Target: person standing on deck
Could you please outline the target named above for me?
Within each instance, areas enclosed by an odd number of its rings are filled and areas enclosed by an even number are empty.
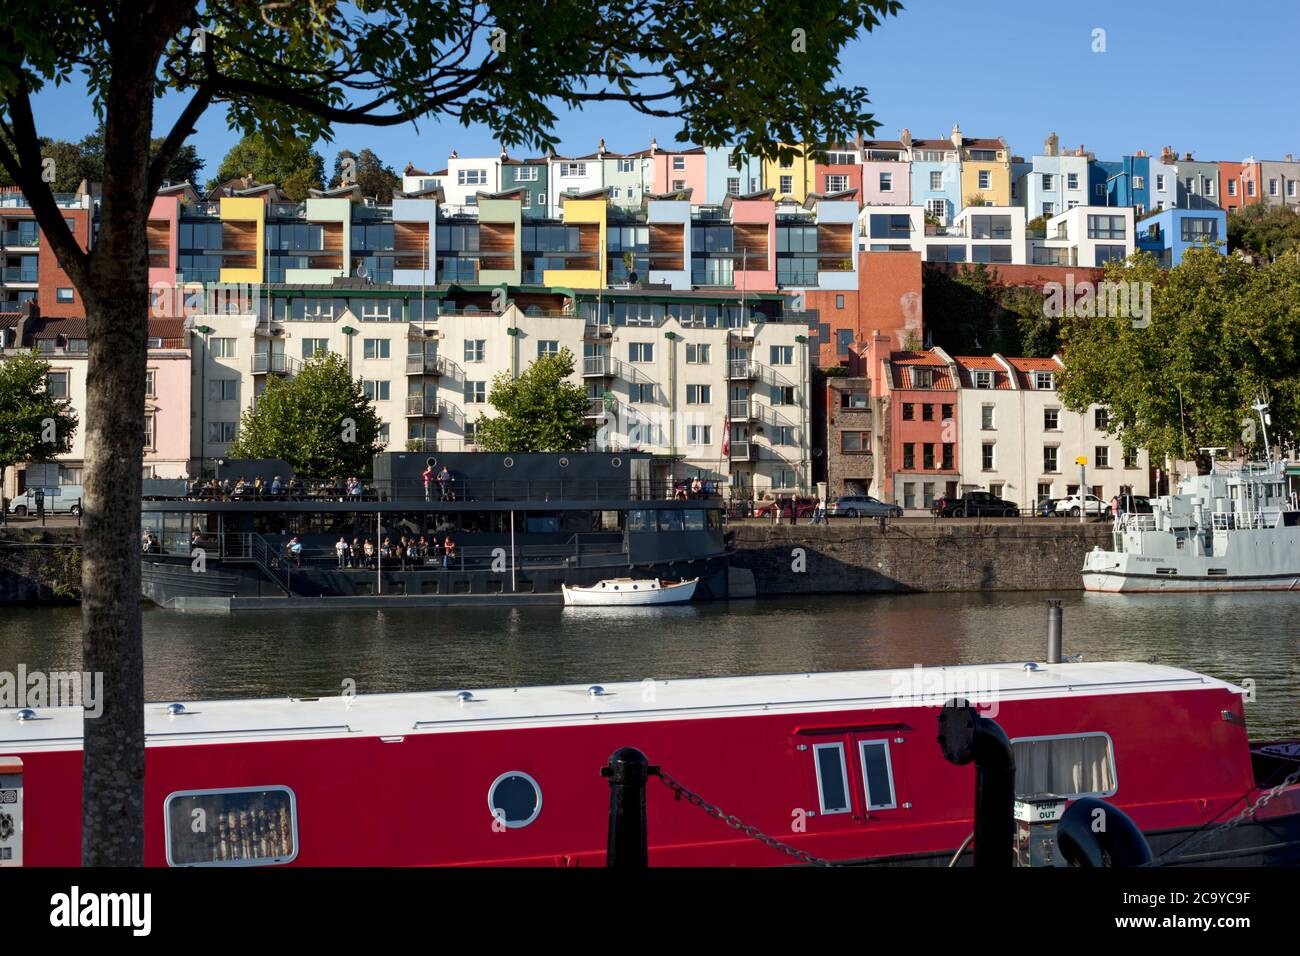
[[[444,542],[443,569],[449,569],[454,562],[456,554],[456,547],[455,543],[451,537],[447,536]]]
[[[348,561],[349,547],[345,536],[340,536],[335,546],[338,562],[338,568],[341,570],[346,568],[350,562]]]
[[[424,490],[424,500],[428,501],[432,501],[432,485],[434,477],[434,472],[432,464],[427,464],[422,474]]]

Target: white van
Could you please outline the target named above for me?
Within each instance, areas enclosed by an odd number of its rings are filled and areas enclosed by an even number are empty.
[[[44,509],[46,514],[70,514],[76,516],[81,513],[81,500],[84,494],[83,486],[78,484],[61,485],[63,486],[45,488]],[[34,515],[38,512],[34,488],[29,488],[9,501],[9,512],[17,516]]]

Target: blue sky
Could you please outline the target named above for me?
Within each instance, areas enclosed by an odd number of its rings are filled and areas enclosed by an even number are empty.
[[[1005,136],[1017,155],[1033,155],[1049,132],[1057,131],[1064,147],[1082,144],[1101,158],[1116,158],[1140,148],[1156,153],[1166,144],[1204,160],[1279,159],[1286,153],[1300,155],[1300,81],[1295,40],[1300,22],[1300,4],[1293,0],[1242,0],[1234,4],[1196,0],[1173,4],[1111,0],[1080,4],[1023,0],[910,0],[904,12],[850,46],[843,58],[844,82],[868,86],[883,138],[894,138],[905,125],[918,137],[946,136],[956,121],[967,136]],[[371,148],[399,171],[408,161],[427,169],[441,168],[453,146],[462,156],[493,154],[499,150],[487,129],[425,119],[419,125],[383,129],[339,127],[333,144],[318,144],[329,168],[338,148]],[[601,135],[615,152],[643,148],[653,134],[663,146],[675,142],[676,123],[641,116],[625,106],[601,104],[559,118],[561,152],[593,152]],[[76,140],[93,128],[94,119],[83,89],[75,85],[44,91],[35,100],[38,127],[43,136]],[[211,176],[239,134],[228,129],[223,109],[208,111],[191,140],[207,163],[204,176]],[[184,104],[171,96],[159,103],[156,120],[159,136]],[[1095,29],[1104,31],[1105,52],[1093,52]]]

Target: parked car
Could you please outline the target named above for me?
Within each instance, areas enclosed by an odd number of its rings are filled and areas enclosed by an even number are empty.
[[[58,494],[51,494],[52,489],[47,488],[44,498],[44,509],[46,514],[70,514],[75,516],[81,514],[81,502],[84,492],[82,485],[64,485],[57,488]],[[38,513],[35,490],[31,488],[9,500],[9,511],[16,516],[22,516]]]
[[[816,506],[816,499],[800,498],[797,500],[797,509],[796,514],[799,519],[810,518]],[[768,501],[756,507],[752,515],[757,518],[771,518],[776,502]],[[782,518],[788,518],[790,514],[790,507],[791,499],[785,498],[780,501]]]
[[[1044,499],[1039,501],[1035,509],[1036,515],[1040,517],[1056,517],[1056,507],[1060,499]]]
[[[1125,513],[1134,514],[1153,514],[1154,508],[1149,497],[1137,495],[1125,495],[1121,497],[1121,502]]]
[[[903,517],[903,510],[900,506],[883,502],[869,495],[843,495],[830,502],[827,508],[828,517]]]
[[[1066,514],[1074,518],[1084,514],[1091,516],[1098,516],[1111,517],[1111,506],[1094,495],[1089,494],[1085,496],[1074,494],[1061,499],[1056,503],[1056,515]]]
[[[987,516],[1018,517],[1019,509],[1017,505],[984,491],[972,491],[955,498],[943,497],[937,500],[931,512],[940,517],[969,516]]]

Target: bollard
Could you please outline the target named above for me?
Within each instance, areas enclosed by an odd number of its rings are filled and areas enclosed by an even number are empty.
[[[1058,829],[1058,845],[1061,855],[1070,866],[1085,867],[1136,867],[1149,865],[1154,857],[1143,833],[1123,811],[1097,798],[1085,797],[1074,801],[1062,816]]]
[[[959,766],[974,761],[976,767],[974,813],[974,866],[986,868],[1012,868],[1015,857],[1014,838],[1015,764],[1009,740],[996,721],[978,715],[968,701],[954,698],[945,704],[938,718],[938,740],[946,760]]]
[[[648,777],[659,768],[649,766],[646,756],[634,747],[623,747],[612,754],[601,774],[609,780],[610,802],[606,866],[612,868],[647,868],[648,862],[646,807],[646,786]]]
[[[1046,662],[1050,664],[1059,664],[1062,660],[1062,629],[1063,619],[1062,602],[1058,599],[1048,600],[1047,643],[1047,651]]]

